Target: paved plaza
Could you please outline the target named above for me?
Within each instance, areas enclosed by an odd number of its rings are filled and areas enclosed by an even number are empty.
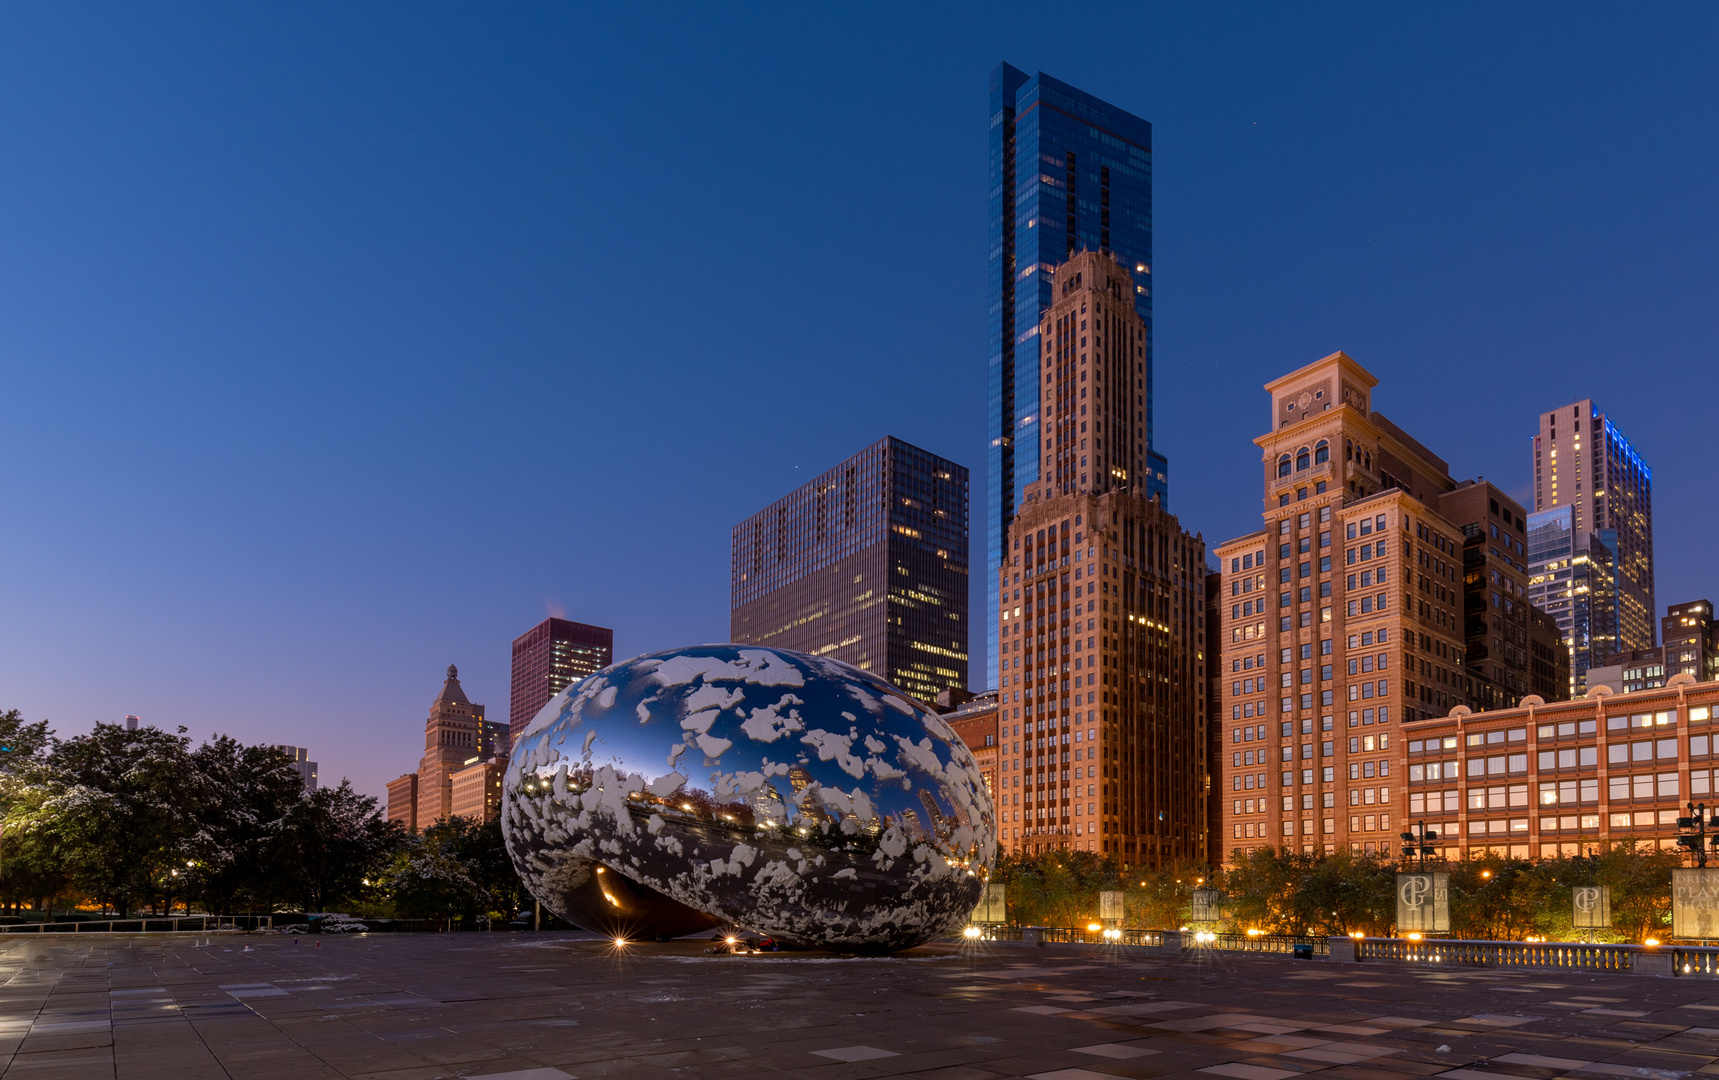
[[[0,937],[0,1035],[6,1080],[283,1078],[558,1080],[567,1077],[762,1077],[1087,1080],[1166,1076],[1275,1080],[1303,1073],[1354,1080],[1395,1076],[1508,1077],[1664,1080],[1719,1073],[1719,980],[1515,971],[1446,970],[1193,952],[1178,958],[994,945],[929,947],[886,960],[789,953],[745,958],[704,955],[702,941],[627,946],[572,936],[493,933],[290,938],[272,936]]]

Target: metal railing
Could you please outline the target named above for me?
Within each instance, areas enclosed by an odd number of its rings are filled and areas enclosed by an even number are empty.
[[[190,916],[97,920],[84,919],[0,925],[0,934],[123,933],[166,933],[179,932],[208,933],[271,929],[273,922],[272,916]]]
[[[1028,927],[985,924],[976,927],[976,940],[1054,944],[1122,945],[1153,948],[1165,948],[1167,933],[1172,947],[1199,947],[1225,951],[1286,954],[1311,949],[1313,955],[1329,955],[1327,939],[1308,936],[1274,935],[1219,934],[1209,941],[1196,941],[1193,932],[1137,929],[1111,930],[1116,936],[1106,936],[1107,931],[1075,927]]]
[[[1224,951],[1294,954],[1297,948],[1305,949],[1311,947],[1313,956],[1329,955],[1328,939],[1321,937],[1278,935],[1217,934],[1213,941],[1199,944]],[[1192,941],[1192,934],[1184,935]]]
[[[1060,928],[1040,927],[1035,929],[1040,936],[1039,940],[1046,944],[1077,944],[1122,945],[1158,947],[1162,944],[1162,932],[1133,929],[1118,930],[1115,937],[1106,937],[1103,930],[1094,931],[1086,928]]]
[[[1035,944],[1073,944],[1118,945],[1158,948],[1163,944],[1163,932],[1154,930],[1126,929],[1113,931],[1116,936],[1106,937],[1106,931],[1074,927],[1028,927],[997,924],[979,924],[973,927],[974,933],[967,936],[968,940],[1007,942],[1027,942]]]

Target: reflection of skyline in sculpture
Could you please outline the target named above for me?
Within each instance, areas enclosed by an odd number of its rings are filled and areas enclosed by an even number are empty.
[[[642,657],[606,670],[552,699],[521,737],[507,775],[503,824],[511,853],[528,888],[552,910],[579,925],[619,936],[674,936],[722,920],[791,942],[849,949],[896,949],[953,931],[970,911],[995,848],[992,808],[976,763],[945,723],[875,676],[827,659],[747,646],[705,646]]]

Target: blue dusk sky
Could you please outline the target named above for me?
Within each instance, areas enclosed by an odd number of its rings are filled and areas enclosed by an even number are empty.
[[[1211,542],[1257,527],[1265,381],[1342,348],[1380,377],[1375,405],[1467,476],[1483,475],[1527,500],[1536,414],[1592,396],[1654,467],[1659,604],[1717,593],[1711,477],[1719,304],[1719,9],[1709,5],[1019,5],[351,4],[9,5],[0,16],[0,368],[6,451],[0,457],[0,702],[71,735],[134,712],[153,724],[309,747],[326,784],[347,776],[369,794],[417,764],[425,715],[450,661],[494,718],[506,719],[510,640],[550,612],[615,628],[617,656],[726,638],[730,526],[885,433],[963,462],[972,470],[973,555],[982,570],[986,440],[987,76],[998,60],[1056,75],[1154,124],[1157,442],[1170,461],[1170,507]]]

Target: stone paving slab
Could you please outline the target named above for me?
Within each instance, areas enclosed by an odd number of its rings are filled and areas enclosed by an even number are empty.
[[[1324,1080],[1438,1077],[1453,1080],[1704,1080],[1719,1077],[1719,979],[1353,965],[1199,951],[1157,961],[1106,953],[1047,955],[1003,945],[933,946],[884,960],[801,954],[725,958],[703,954],[703,942],[614,946],[589,936],[496,934],[339,936],[316,944],[261,935],[206,940],[143,935],[71,942],[0,939],[0,1080],[276,1080],[580,1080],[642,1078],[865,1080],[906,1075],[927,1080],[1106,1080],[1163,1077],[1281,1080],[1316,1073]]]

